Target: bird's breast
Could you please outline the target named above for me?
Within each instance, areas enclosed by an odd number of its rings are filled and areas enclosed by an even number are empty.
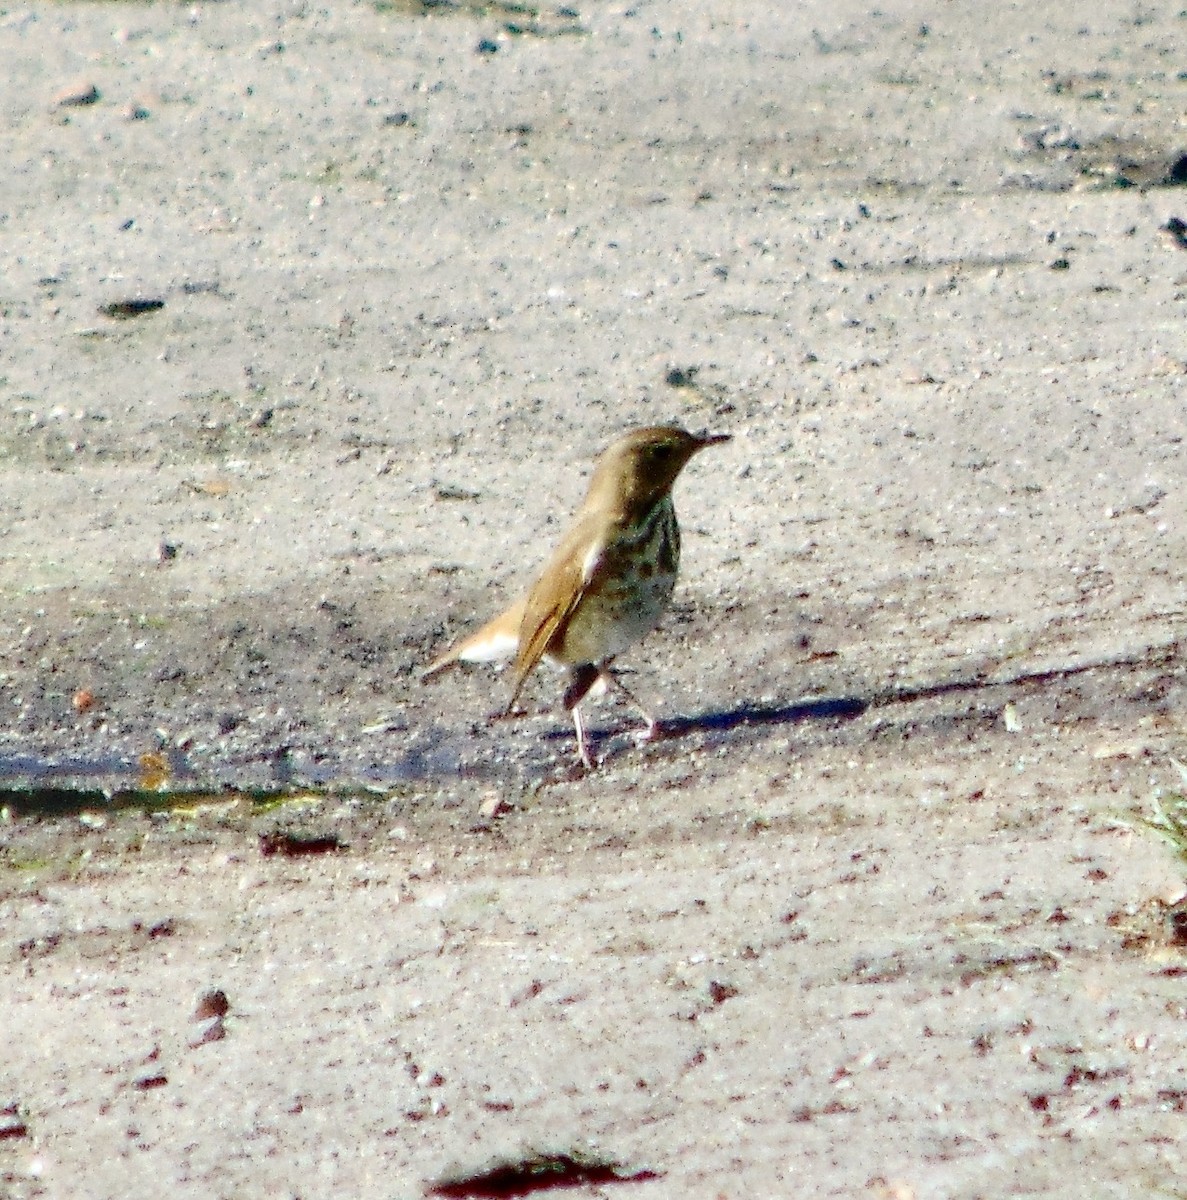
[[[654,628],[668,606],[676,580],[680,554],[680,534],[670,497],[664,497],[635,521],[618,524],[601,545],[596,561],[585,563],[587,582],[580,601],[547,652],[565,663],[601,662],[615,657]]]

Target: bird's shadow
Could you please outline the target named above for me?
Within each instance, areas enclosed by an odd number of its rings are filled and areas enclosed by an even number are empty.
[[[660,735],[662,739],[675,739],[697,733],[726,732],[742,726],[791,725],[807,721],[831,719],[852,719],[861,715],[870,707],[870,701],[855,697],[835,697],[782,705],[741,704],[731,709],[710,710],[697,714],[664,718],[660,722]]]
[[[747,703],[728,709],[709,710],[698,714],[666,716],[657,721],[656,730],[650,738],[631,736],[631,731],[622,725],[606,724],[589,730],[590,739],[597,745],[597,757],[603,762],[628,752],[631,743],[676,741],[689,736],[722,734],[740,728],[793,725],[811,721],[836,720],[852,720],[862,715],[871,706],[869,700],[852,697],[833,697],[790,704],[770,705]],[[572,740],[572,730],[556,729],[545,735],[549,740]]]
[[[846,721],[858,718],[872,708],[895,702],[907,702],[974,690],[988,686],[983,679],[953,681],[873,694],[867,697],[849,696],[825,697],[793,703],[767,704],[744,702],[731,708],[711,709],[687,715],[664,716],[658,723],[657,741],[675,740],[698,734],[719,734],[742,728],[769,726],[789,726],[808,722],[834,720]],[[621,726],[607,726],[591,729],[591,736],[604,743],[623,731]],[[550,736],[565,737],[565,731],[557,731]]]
[[[661,723],[663,736],[674,738],[692,734],[729,731],[739,727],[770,725],[790,725],[819,720],[852,720],[875,708],[979,691],[1002,685],[1000,681],[990,681],[980,676],[875,692],[865,697],[849,696],[829,697],[789,704],[766,705],[753,703],[744,703],[730,709],[709,710],[698,714],[665,718]],[[1069,672],[1062,671],[1024,676],[1014,682],[1044,678]]]
[[[1008,677],[981,674],[871,692],[868,696],[836,696],[783,704],[741,703],[731,708],[711,709],[698,713],[665,717],[660,721],[656,740],[676,740],[687,736],[720,734],[738,729],[768,726],[787,726],[820,721],[853,721],[871,710],[966,694],[997,695],[1003,704],[1018,687],[1040,687],[1057,684],[1091,672],[1107,672],[1154,665],[1178,653],[1178,643],[1170,647],[1151,647],[1135,655],[1119,655],[1038,670],[1022,670]],[[615,757],[625,749],[613,747],[615,735],[623,732],[621,727],[592,729],[590,734],[602,744],[602,758]]]

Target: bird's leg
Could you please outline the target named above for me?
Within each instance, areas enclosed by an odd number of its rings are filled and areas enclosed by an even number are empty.
[[[597,695],[611,689],[617,690],[645,721],[645,727],[634,735],[637,744],[642,745],[659,737],[662,731],[659,723],[612,671],[608,660],[600,664],[581,664],[570,669],[569,682],[563,697],[564,706],[572,713],[577,736],[579,756],[586,769],[593,770],[593,765],[588,736],[579,706],[590,693]]]
[[[578,751],[581,762],[585,769],[592,772],[595,765],[591,752],[587,733],[579,704],[572,706],[571,711],[576,732]]]
[[[569,681],[563,696],[563,705],[567,710],[574,711],[598,681],[602,673],[600,668],[590,663],[584,663],[571,668],[569,672]]]
[[[606,687],[616,689],[641,716],[646,726],[636,734],[636,741],[641,745],[658,738],[662,732],[659,723],[652,715],[610,669],[608,665],[604,665],[599,671],[599,677],[603,680]]]
[[[569,682],[563,697],[563,704],[572,714],[577,737],[578,751],[582,763],[586,769],[592,771],[594,764],[583,717],[579,706],[600,678],[600,670],[596,665],[586,663],[578,665],[570,669]]]

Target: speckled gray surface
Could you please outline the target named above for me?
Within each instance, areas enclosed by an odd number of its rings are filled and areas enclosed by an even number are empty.
[[[1041,12],[968,5],[704,5],[663,2],[525,13],[464,3],[426,17],[406,5],[62,5],[10,8],[0,18],[0,616],[0,770],[18,782],[55,763],[74,783],[136,779],[140,755],[162,749],[185,786],[364,783],[304,808],[10,819],[0,829],[5,1009],[18,1036],[0,1077],[0,1175],[12,1196],[158,1195],[162,1180],[193,1195],[414,1196],[427,1179],[530,1146],[597,1149],[663,1176],[627,1187],[647,1195],[1124,1196],[1174,1191],[1187,1076],[1177,947],[1159,905],[1181,892],[1182,871],[1159,842],[1114,820],[1173,782],[1182,742],[1186,253],[1161,228],[1182,210],[1182,18],[1174,9],[1076,3]],[[418,683],[430,652],[510,599],[559,534],[599,449],[626,426],[657,419],[735,435],[678,485],[686,559],[673,613],[623,665],[674,736],[637,751],[625,711],[598,709],[602,771],[573,782],[567,721],[542,677],[523,721],[490,723],[507,685],[478,670]],[[277,827],[335,834],[348,848],[323,857],[261,858],[255,834]],[[226,1039],[190,1047],[193,994],[217,985],[232,999]],[[121,320],[103,307],[146,298],[164,307]]]

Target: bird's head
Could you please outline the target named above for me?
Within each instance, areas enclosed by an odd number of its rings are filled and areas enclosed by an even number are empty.
[[[585,504],[626,515],[646,510],[669,492],[682,469],[700,449],[729,440],[729,435],[697,435],[675,426],[651,426],[632,430],[610,445],[598,459]]]

